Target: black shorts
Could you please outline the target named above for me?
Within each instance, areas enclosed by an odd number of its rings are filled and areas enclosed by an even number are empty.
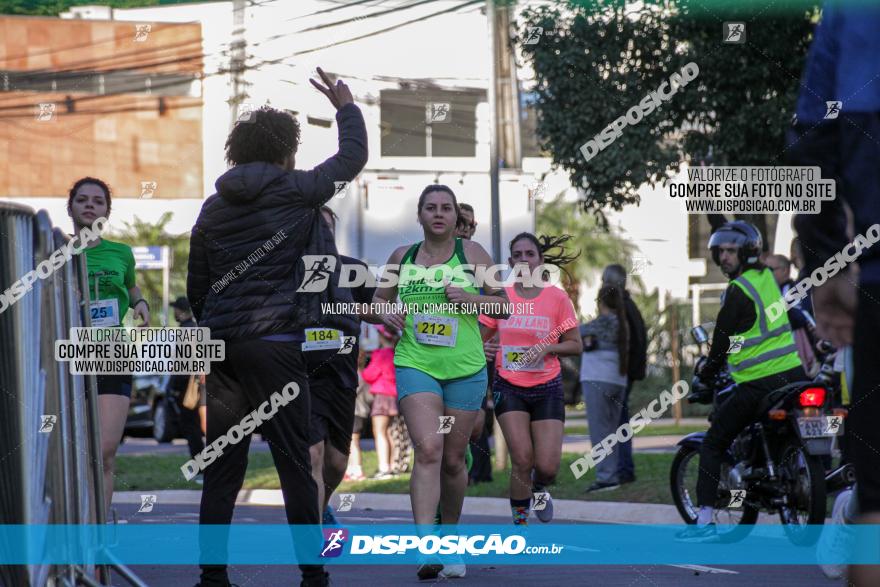
[[[323,441],[329,441],[332,446],[344,454],[349,455],[354,421],[356,390],[352,388],[340,387],[336,378],[320,377],[309,377],[311,408],[309,438],[310,447]]]
[[[132,375],[126,374],[109,374],[107,375],[96,375],[97,381],[98,395],[118,395],[130,398],[132,394]]]
[[[530,388],[517,386],[497,375],[493,383],[493,395],[495,406],[495,416],[499,417],[506,412],[519,411],[530,413],[531,421],[554,419],[565,422],[564,397],[560,374],[555,378],[543,384]]]

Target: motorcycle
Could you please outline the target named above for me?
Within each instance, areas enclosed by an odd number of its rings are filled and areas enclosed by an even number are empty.
[[[827,494],[854,482],[854,471],[851,465],[844,465],[826,473],[823,461],[829,461],[836,436],[842,433],[846,409],[833,407],[833,350],[826,343],[822,367],[813,381],[794,382],[767,394],[760,408],[762,417],[739,434],[727,452],[722,466],[714,513],[721,541],[731,542],[744,538],[751,530],[761,511],[779,515],[787,535],[794,544],[809,545],[815,543],[819,533],[809,526],[824,524]],[[695,525],[699,509],[696,500],[699,454],[706,432],[697,432],[688,435],[681,440],[670,470],[670,485],[675,506],[686,523]],[[713,404],[713,414],[736,391],[734,382],[726,368],[712,381],[701,388],[695,381],[688,403]],[[700,325],[690,331],[701,352],[710,339]],[[709,358],[703,353],[696,362],[695,373],[699,371]]]

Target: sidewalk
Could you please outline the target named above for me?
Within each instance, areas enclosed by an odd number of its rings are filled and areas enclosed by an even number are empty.
[[[567,410],[565,415],[566,419],[565,423],[566,427],[573,426],[587,426],[587,422],[585,414],[581,411],[577,411]],[[708,426],[707,418],[703,417],[687,417],[680,420],[680,426]],[[675,422],[674,418],[665,417],[652,421],[651,425],[668,426],[674,426]]]
[[[636,436],[633,440],[633,451],[674,452],[678,450],[676,445],[685,435],[665,435],[663,436]],[[581,454],[591,451],[592,445],[588,435],[566,435],[563,440],[563,452],[573,452]]]

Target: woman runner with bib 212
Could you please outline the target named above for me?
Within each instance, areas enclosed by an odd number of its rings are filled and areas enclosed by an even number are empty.
[[[405,312],[380,315],[385,325],[401,331],[401,337],[395,351],[396,382],[400,409],[405,419],[415,451],[415,462],[410,483],[411,501],[415,523],[423,528],[432,525],[439,502],[444,524],[456,524],[459,520],[467,484],[465,450],[487,386],[486,363],[475,307],[484,310],[499,310],[481,304],[505,304],[507,300],[502,288],[484,287],[481,296],[466,265],[479,274],[481,267],[492,266],[492,259],[479,243],[454,237],[459,211],[455,195],[448,186],[428,185],[418,200],[418,220],[424,231],[423,242],[398,247],[389,258],[385,275],[377,288],[374,303],[393,303],[399,295]],[[425,561],[419,568],[419,578],[464,577],[466,567],[456,558],[453,564],[440,565],[438,560]],[[452,303],[472,305],[470,313],[430,310],[426,305]],[[397,274],[397,285],[387,279]],[[495,311],[495,317],[504,318],[506,314]]]
[[[135,283],[135,260],[130,246],[101,238],[96,242],[91,243],[85,252],[88,275],[91,321],[93,327],[120,327],[128,310],[133,308],[135,318],[141,318],[140,327],[148,326],[150,316],[149,307]],[[123,434],[130,403],[132,384],[132,374],[108,374],[97,376],[99,420],[103,467],[105,501],[108,513],[112,499],[116,452]],[[100,179],[86,177],[77,181],[71,189],[68,198],[68,213],[72,219],[77,235],[85,227],[92,227],[97,219],[109,217],[111,206],[111,195],[109,186]]]
[[[493,386],[495,411],[509,449],[512,465],[510,483],[510,502],[514,525],[526,525],[532,504],[541,522],[549,522],[553,515],[553,505],[545,486],[553,483],[560,465],[565,414],[560,362],[558,355],[579,355],[583,347],[577,329],[578,322],[573,305],[565,291],[545,281],[545,264],[563,266],[577,257],[567,255],[560,245],[571,237],[536,237],[530,233],[521,233],[511,241],[509,263],[513,268],[527,266],[529,279],[517,279],[515,283],[505,288],[508,298],[520,310],[503,321],[481,315],[480,320],[487,353],[497,353],[495,362],[497,370]],[[491,342],[497,331],[501,340],[497,343]],[[552,255],[547,251],[560,249],[558,254]]]

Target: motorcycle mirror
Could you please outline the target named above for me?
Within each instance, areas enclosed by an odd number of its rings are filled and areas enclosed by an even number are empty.
[[[699,325],[691,329],[691,335],[694,340],[698,344],[702,344],[708,342],[709,337],[705,330],[702,326]]]

